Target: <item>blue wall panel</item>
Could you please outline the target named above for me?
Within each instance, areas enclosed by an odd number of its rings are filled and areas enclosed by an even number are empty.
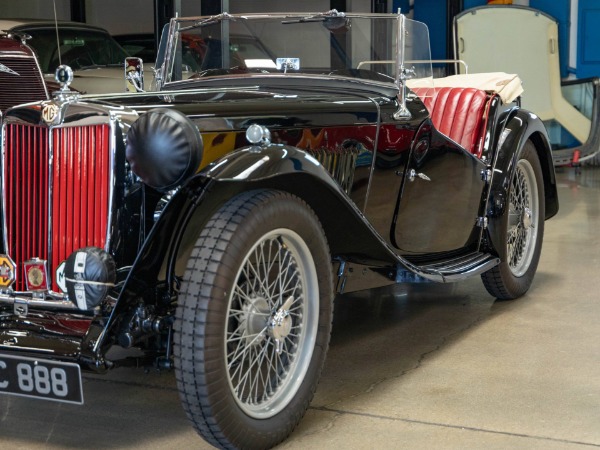
[[[463,0],[463,6],[465,10],[468,9],[475,7],[482,6],[487,4],[487,0]]]
[[[426,23],[429,29],[432,59],[446,59],[447,28],[446,13],[447,7],[446,0],[416,0],[414,3],[414,19]]]
[[[576,74],[578,78],[585,78],[595,76],[600,76],[600,3],[596,0],[579,0],[578,23],[577,67]]]
[[[410,10],[410,0],[393,0],[392,7],[392,11],[393,13],[397,13],[399,8],[400,9],[402,14],[406,15],[409,14]]]

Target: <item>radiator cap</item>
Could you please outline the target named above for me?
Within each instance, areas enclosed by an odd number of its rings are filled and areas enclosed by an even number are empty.
[[[73,70],[67,65],[61,65],[56,68],[55,74],[55,79],[60,85],[62,91],[69,91],[69,86],[73,81],[74,77]]]

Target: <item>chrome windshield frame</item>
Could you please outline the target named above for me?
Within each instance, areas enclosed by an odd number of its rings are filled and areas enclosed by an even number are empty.
[[[341,17],[349,19],[367,19],[372,20],[387,19],[396,24],[392,26],[397,36],[388,36],[392,39],[389,43],[396,46],[395,53],[392,57],[393,61],[376,60],[371,62],[392,63],[395,67],[395,72],[389,82],[399,88],[402,83],[402,75],[401,71],[404,66],[405,53],[403,46],[404,37],[402,33],[406,28],[404,15],[400,13],[395,14],[369,13],[339,13],[335,11],[329,11],[325,13],[303,13],[243,14],[230,14],[224,13],[216,16],[196,17],[182,17],[170,19],[169,30],[165,35],[166,41],[164,58],[158,60],[156,69],[157,79],[155,89],[160,90],[171,84],[180,81],[174,73],[174,67],[177,62],[177,48],[180,43],[179,36],[181,32],[197,27],[203,27],[207,25],[213,25],[218,22],[224,23],[238,20],[265,19],[271,19],[281,21],[295,20],[299,23],[306,22],[314,22],[324,18],[333,17]]]

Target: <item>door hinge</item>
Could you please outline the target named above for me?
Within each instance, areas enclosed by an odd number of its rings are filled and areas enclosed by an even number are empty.
[[[492,170],[490,169],[486,169],[481,171],[481,179],[486,183],[490,183],[492,178]]]

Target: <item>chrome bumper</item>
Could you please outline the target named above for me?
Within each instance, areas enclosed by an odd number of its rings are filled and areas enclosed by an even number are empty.
[[[27,314],[30,308],[45,310],[57,310],[80,311],[73,302],[66,300],[59,294],[40,293],[28,292],[20,292],[0,291],[0,308],[4,305],[13,305],[13,310],[15,315],[23,316]]]

